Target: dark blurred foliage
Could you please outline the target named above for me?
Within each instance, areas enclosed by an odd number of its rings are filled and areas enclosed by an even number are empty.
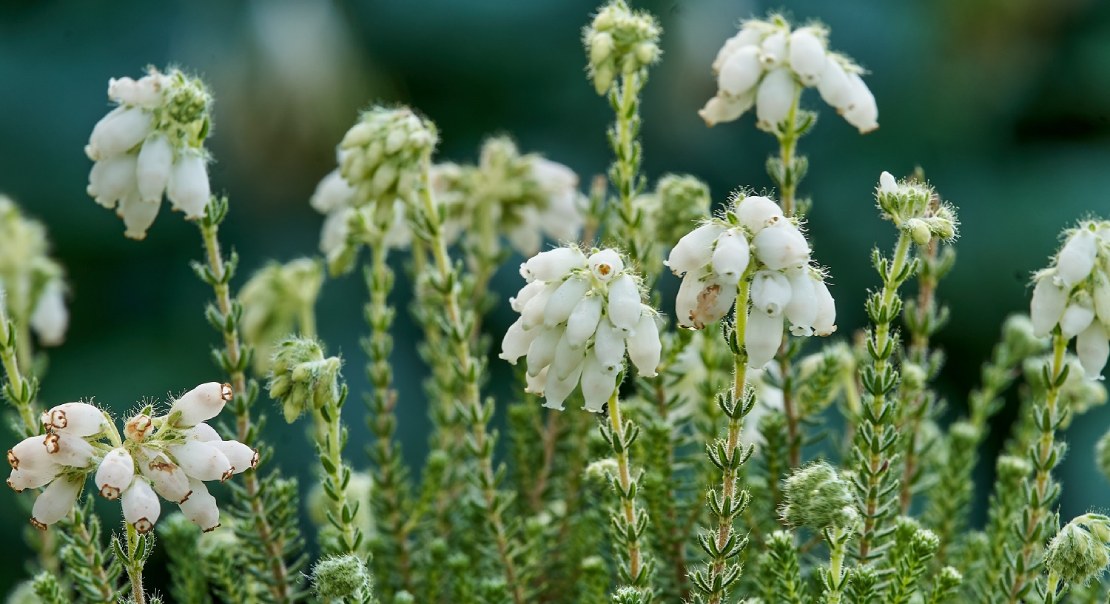
[[[334,166],[333,148],[360,108],[375,100],[409,104],[431,117],[441,129],[440,159],[474,161],[483,136],[509,132],[525,151],[540,151],[587,176],[605,171],[609,158],[604,131],[612,115],[585,79],[580,33],[595,5],[585,0],[436,0],[360,2],[118,2],[108,3],[8,2],[0,5],[0,188],[47,224],[72,283],[73,321],[67,344],[52,352],[41,398],[50,404],[89,396],[121,413],[148,397],[162,397],[219,376],[206,351],[216,340],[200,312],[211,295],[187,267],[202,252],[195,228],[164,209],[145,242],[124,240],[120,221],[84,195],[89,162],[81,152],[92,126],[108,108],[105,92],[108,77],[140,74],[143,66],[175,64],[204,76],[216,96],[212,176],[215,189],[229,194],[233,208],[223,239],[242,256],[240,280],[271,257],[283,260],[314,252],[320,219],[305,203],[318,180]],[[880,106],[880,130],[862,138],[809,91],[803,101],[824,117],[800,148],[812,161],[802,192],[816,199],[810,225],[817,256],[833,274],[843,335],[861,326],[864,290],[877,282],[866,258],[872,245],[888,246],[894,235],[872,206],[871,192],[882,169],[905,175],[920,165],[943,196],[959,206],[962,223],[958,265],[939,295],[955,311],[939,340],[950,356],[943,386],[953,413],[960,410],[1006,314],[1026,307],[1028,273],[1046,264],[1060,229],[1087,214],[1110,216],[1110,3],[1093,0],[926,0],[887,2],[801,0],[780,4],[732,0],[634,2],[658,15],[664,28],[662,65],[653,70],[643,107],[645,172],[652,181],[668,171],[690,172],[708,181],[719,203],[736,187],[767,188],[763,160],[772,147],[770,138],[754,129],[751,116],[707,130],[695,112],[716,89],[708,64],[739,19],[781,8],[798,20],[819,19],[832,27],[832,45],[874,72],[868,79]],[[365,390],[361,349],[363,286],[353,277],[327,283],[320,307],[320,329],[332,352],[344,353],[353,392]],[[1069,432],[1070,454],[1062,468],[1065,519],[1106,501],[1110,488],[1094,468],[1092,446],[1110,418],[1106,407],[1094,411]],[[423,459],[427,427],[407,294],[400,292],[396,363],[402,402],[399,411],[405,456],[414,465]],[[284,468],[306,475],[301,429],[283,426],[275,409],[269,409],[268,435]],[[0,488],[3,517],[0,536],[13,545],[27,524],[12,492]],[[363,467],[362,407],[352,403],[350,455]],[[495,285],[505,295],[520,285],[513,271],[505,270]],[[512,318],[500,307],[488,321],[494,331],[503,330]],[[999,416],[991,446],[997,447],[1013,414]],[[0,570],[0,593],[11,584],[19,563]]]

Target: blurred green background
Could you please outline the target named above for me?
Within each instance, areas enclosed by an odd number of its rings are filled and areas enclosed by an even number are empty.
[[[411,104],[436,121],[442,135],[439,158],[473,162],[484,135],[509,132],[525,151],[541,151],[587,178],[604,171],[610,159],[604,133],[612,115],[585,78],[580,33],[595,5],[587,0],[434,0],[359,2],[260,1],[252,2],[8,2],[0,5],[0,188],[47,225],[72,286],[72,325],[66,345],[52,352],[41,399],[49,404],[89,397],[122,413],[148,397],[161,397],[219,377],[207,351],[216,340],[200,312],[211,295],[187,267],[202,251],[195,227],[164,210],[144,242],[124,240],[122,222],[84,194],[90,163],[81,152],[94,123],[107,111],[107,78],[140,75],[143,66],[175,64],[204,76],[215,96],[213,189],[229,194],[233,208],[223,238],[243,257],[239,282],[266,261],[314,253],[321,219],[306,204],[316,182],[334,166],[334,146],[361,108],[376,100]],[[880,104],[880,130],[862,138],[809,91],[803,101],[825,118],[800,145],[812,166],[801,192],[816,199],[810,225],[818,260],[830,266],[844,335],[861,326],[863,292],[877,281],[866,260],[873,244],[887,246],[894,237],[872,206],[871,192],[882,169],[904,175],[920,164],[942,195],[960,207],[959,263],[939,294],[954,312],[939,341],[949,354],[944,387],[954,410],[960,410],[1005,315],[1025,307],[1027,275],[1046,263],[1060,229],[1086,214],[1110,215],[1110,3],[1091,0],[909,0],[901,2],[669,0],[633,3],[656,13],[663,25],[664,62],[653,70],[644,101],[644,169],[651,182],[668,171],[690,172],[708,181],[718,203],[736,186],[769,187],[762,165],[772,139],[754,129],[752,117],[707,130],[695,112],[716,90],[708,64],[739,19],[780,8],[799,21],[817,18],[832,27],[831,44],[874,72],[867,79]],[[1110,408],[1103,407],[1069,430],[1070,454],[1060,470],[1065,489],[1061,512],[1065,519],[1093,507],[1106,511],[1110,486],[1094,467],[1092,446],[1110,421]],[[327,283],[320,306],[320,330],[331,352],[344,354],[353,392],[366,391],[361,349],[363,288],[356,278]],[[403,399],[398,411],[406,459],[420,464],[428,429],[406,293],[398,293],[397,381]],[[308,444],[273,413],[266,431],[286,471],[305,476]],[[20,534],[28,525],[13,493],[0,488],[0,534],[10,563],[26,558]],[[361,405],[347,407],[353,438],[348,450],[357,467],[365,467]],[[6,592],[23,565],[0,564],[0,593]],[[506,296],[520,286],[514,271],[505,270],[494,286]],[[504,304],[488,322],[502,331],[513,318]],[[1014,416],[1010,408],[998,417],[992,447]]]

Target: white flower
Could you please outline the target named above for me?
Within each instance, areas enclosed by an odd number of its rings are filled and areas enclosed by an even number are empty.
[[[768,270],[760,270],[753,275],[750,292],[752,307],[768,315],[777,316],[783,312],[791,300],[791,283],[787,276],[781,272]]]
[[[778,126],[788,118],[798,86],[791,71],[786,68],[779,68],[767,74],[759,86],[756,96],[757,127],[769,132],[775,132],[779,130]]]
[[[151,482],[153,489],[161,496],[167,500],[179,504],[189,498],[192,492],[189,478],[182,469],[172,462],[166,454],[148,449],[144,449],[144,457],[140,460],[139,467],[140,473]]]
[[[1059,323],[1061,334],[1067,339],[1074,337],[1087,328],[1094,321],[1094,310],[1089,295],[1085,295],[1086,292],[1081,292],[1077,295],[1073,296],[1060,319]]]
[[[42,440],[43,446],[56,464],[78,468],[88,467],[93,458],[95,451],[91,444],[79,436],[63,433],[48,433]]]
[[[170,181],[171,171],[174,167],[173,158],[173,149],[167,137],[160,133],[154,133],[148,137],[137,157],[136,164],[136,174],[138,190],[142,201],[149,202],[159,202]]]
[[[1101,374],[1106,365],[1110,349],[1110,336],[1107,331],[1099,321],[1093,321],[1085,330],[1078,334],[1076,349],[1078,357],[1087,377],[1091,379],[1101,379]]]
[[[835,324],[836,315],[835,302],[828,288],[824,282],[815,280],[814,284],[815,294],[817,302],[817,310],[812,327],[815,334],[819,336],[827,336],[835,332],[837,328]]]
[[[108,426],[108,420],[100,409],[90,404],[78,402],[72,402],[57,405],[42,413],[40,418],[43,425],[51,431],[81,437],[93,436],[103,431]]]
[[[790,67],[803,83],[809,87],[817,84],[824,69],[826,60],[826,50],[819,31],[811,27],[803,27],[791,33],[789,41],[789,61]]]
[[[201,481],[220,480],[225,480],[231,476],[234,470],[230,462],[220,449],[208,442],[193,440],[180,445],[172,445],[167,448],[167,452],[182,470],[190,477]]]
[[[138,533],[143,534],[152,530],[160,515],[160,502],[147,479],[140,478],[134,480],[129,488],[123,493],[121,505],[125,522],[132,524]]]
[[[180,413],[176,425],[183,427],[190,427],[213,418],[220,413],[227,401],[232,399],[232,390],[229,384],[221,384],[217,382],[209,382],[196,387],[175,400],[171,407],[170,414]]]
[[[763,74],[763,67],[761,62],[759,49],[754,46],[748,46],[735,51],[724,61],[718,75],[718,88],[729,96],[738,97],[753,90]]]
[[[135,464],[131,455],[123,447],[117,447],[105,455],[97,470],[94,480],[100,494],[107,499],[112,500],[117,499],[122,492],[126,491],[131,484],[135,474]]]
[[[204,483],[196,479],[189,479],[189,486],[192,494],[179,504],[182,514],[189,520],[200,527],[205,532],[210,532],[219,526],[219,511],[216,500],[208,491]]]
[[[779,221],[770,228],[766,228],[757,233],[752,242],[755,249],[755,255],[764,265],[773,270],[792,268],[805,265],[809,261],[810,248],[804,237],[798,228],[786,221]]]
[[[587,257],[575,247],[561,247],[538,254],[522,264],[520,273],[528,282],[509,303],[522,316],[507,329],[499,357],[513,364],[524,355],[527,362],[527,392],[545,395],[544,406],[561,410],[576,386],[581,385],[586,410],[599,411],[617,386],[615,381],[627,353],[642,376],[655,376],[660,359],[661,349],[654,311],[643,303],[637,277],[625,269],[623,260],[614,250],[603,249]]]
[[[878,128],[878,110],[876,101],[872,93],[858,73],[848,74],[848,99],[846,108],[843,112],[843,118],[857,128],[862,135]]]
[[[1030,314],[1034,329],[1034,334],[1038,337],[1044,337],[1048,335],[1060,320],[1067,305],[1067,292],[1055,284],[1054,279],[1051,274],[1046,274],[1038,279],[1032,295]]]
[[[46,530],[48,526],[57,522],[68,515],[74,505],[83,485],[83,480],[66,475],[53,480],[39,495],[36,499],[32,511],[31,524],[42,530]]]
[[[746,228],[753,235],[757,234],[766,227],[774,225],[785,218],[782,209],[778,204],[766,197],[760,196],[747,196],[737,201],[735,208],[735,214],[740,224]]]
[[[69,321],[69,314],[65,302],[65,283],[59,278],[49,280],[40,295],[30,319],[30,325],[38,336],[40,343],[46,346],[53,346],[60,345],[64,340]]]
[[[748,366],[754,368],[761,368],[774,358],[782,342],[784,322],[782,313],[773,315],[756,311],[753,307],[753,311],[748,314],[744,343],[748,356]]]
[[[735,228],[721,234],[716,241],[711,261],[712,269],[724,283],[735,285],[746,270],[750,261],[750,246],[744,234]]]
[[[183,211],[187,218],[195,219],[203,216],[211,194],[205,158],[198,152],[183,152],[173,166],[166,192],[173,209]],[[141,157],[139,167],[141,175]]]
[[[1059,253],[1056,262],[1056,283],[1066,288],[1070,288],[1087,278],[1095,266],[1098,238],[1089,228],[1079,228],[1069,238]]]
[[[672,249],[664,264],[670,268],[675,275],[681,276],[704,266],[710,262],[712,258],[714,242],[725,231],[725,227],[712,221],[701,225],[680,239]]]

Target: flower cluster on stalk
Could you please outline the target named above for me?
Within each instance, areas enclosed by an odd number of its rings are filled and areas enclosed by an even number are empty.
[[[120,500],[125,521],[141,533],[150,532],[160,515],[159,496],[178,505],[184,516],[207,532],[219,526],[219,509],[204,482],[225,479],[256,466],[259,454],[239,441],[223,439],[206,421],[218,415],[232,395],[230,385],[213,382],[199,385],[175,400],[166,415],[153,416],[149,406],[127,420],[122,438],[107,413],[89,403],[75,402],[60,404],[41,414],[45,434],[28,437],[8,451],[7,458],[12,470],[6,483],[17,492],[45,487],[35,500],[30,523],[43,530],[67,516],[76,502],[89,474],[93,473],[97,490],[105,499]]]
[[[598,94],[603,95],[609,91],[618,75],[637,73],[659,60],[661,53],[659,42],[661,29],[652,14],[640,11],[632,11],[624,0],[614,0],[600,9],[589,26],[584,29],[583,42],[588,54],[590,75]]]
[[[85,150],[87,156],[95,162],[89,176],[88,194],[104,207],[115,210],[125,223],[125,236],[142,240],[159,211],[163,194],[170,200],[173,209],[182,211],[190,220],[202,217],[211,196],[206,163],[208,158],[202,145],[209,131],[211,98],[202,82],[175,69],[164,74],[151,68],[146,76],[136,80],[127,77],[109,80],[108,97],[118,105],[95,125]]]
[[[1065,339],[1077,338],[1076,351],[1087,377],[1099,380],[1110,353],[1110,221],[1087,220],[1067,232],[1065,242],[1056,256],[1052,266],[1037,273],[1031,303],[1031,317],[1036,335],[1043,337],[1057,329]]]
[[[751,368],[761,368],[772,358],[781,344],[785,322],[789,320],[791,333],[798,336],[828,335],[835,331],[835,305],[821,271],[811,264],[809,244],[798,226],[784,215],[779,205],[765,196],[738,197],[723,217],[709,219],[679,240],[672,250],[665,264],[677,275],[683,277],[676,301],[676,313],[679,326],[698,329],[725,316],[735,303],[741,279],[751,279],[751,284],[745,341]]]
[[[617,376],[623,368],[625,353],[642,376],[654,376],[660,361],[661,351],[656,311],[642,301],[639,278],[626,268],[620,255],[612,249],[603,249],[586,256],[578,247],[568,246],[539,253],[521,265],[520,271],[527,283],[509,303],[521,315],[504,336],[500,358],[515,364],[520,357],[526,356],[528,391],[545,396],[545,407],[563,410],[563,403],[580,383],[586,410],[599,412],[617,387]]]
[[[804,87],[816,87],[822,98],[863,134],[878,128],[878,111],[875,98],[861,77],[863,70],[845,55],[828,51],[828,30],[818,24],[793,29],[783,17],[776,15],[767,20],[751,19],[743,22],[739,32],[727,40],[711,66],[717,78],[718,92],[698,113],[709,126],[737,119],[755,105],[758,128],[774,133],[789,116],[798,96]]]
[[[27,321],[43,346],[61,345],[68,327],[69,316],[65,301],[66,287],[63,268],[48,254],[49,244],[43,224],[22,215],[18,206],[5,196],[0,195],[0,300],[8,314],[18,322]]]

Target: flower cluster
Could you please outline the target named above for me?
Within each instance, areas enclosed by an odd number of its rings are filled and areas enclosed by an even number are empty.
[[[1067,232],[1066,241],[1056,256],[1052,266],[1037,273],[1031,303],[1031,317],[1036,335],[1043,337],[1056,329],[1067,340],[1077,336],[1076,351],[1086,375],[1092,379],[1099,379],[1110,354],[1110,221],[1084,221],[1077,227]]]
[[[599,10],[590,26],[584,29],[583,40],[589,59],[590,75],[598,94],[603,95],[608,92],[618,74],[634,74],[659,60],[661,53],[659,42],[661,29],[653,16],[649,13],[632,11],[624,0],[614,0]]]
[[[94,482],[99,493],[108,500],[120,499],[125,521],[142,534],[150,531],[161,514],[158,496],[178,504],[184,516],[206,531],[219,527],[219,511],[214,497],[210,495],[204,481],[223,480],[257,465],[258,452],[235,440],[223,440],[206,421],[216,416],[233,396],[229,385],[213,382],[200,385],[174,401],[167,415],[152,417],[150,406],[126,421],[123,440],[106,413],[91,404],[75,402],[58,405],[41,414],[46,433],[26,438],[6,453],[12,470],[6,484],[18,492],[46,486],[33,505],[31,524],[43,530],[68,515],[83,487],[87,476],[95,470]]]
[[[294,337],[286,339],[279,344],[272,360],[271,377],[268,385],[270,397],[282,404],[285,420],[290,424],[307,411],[320,408],[340,398],[339,374],[342,363],[338,357],[325,357],[323,347],[314,340]]]
[[[17,322],[27,321],[37,335],[41,344],[49,346],[61,344],[68,326],[69,316],[65,301],[66,288],[62,267],[48,255],[49,245],[43,225],[37,221],[24,217],[16,204],[0,194],[0,303]]]
[[[252,360],[257,371],[264,374],[268,371],[274,347],[285,336],[296,331],[295,327],[298,321],[304,322],[303,317],[314,317],[313,311],[323,280],[323,268],[318,260],[300,258],[284,264],[271,262],[254,274],[244,285],[240,291],[239,298],[243,308],[240,330],[245,342],[254,348]],[[312,327],[301,324],[301,331]]]
[[[85,150],[88,157],[95,162],[89,177],[88,194],[107,209],[115,209],[126,225],[125,236],[142,240],[159,211],[164,192],[174,209],[182,211],[190,220],[202,217],[211,197],[203,143],[210,129],[209,111],[212,99],[201,81],[174,69],[165,74],[151,68],[147,75],[136,81],[130,78],[110,79],[108,97],[118,105],[95,125]]]
[[[758,128],[775,134],[796,108],[797,99],[804,87],[816,87],[823,99],[863,134],[878,128],[878,112],[875,98],[861,78],[862,69],[845,56],[827,50],[828,32],[823,26],[813,25],[793,29],[783,17],[776,15],[767,20],[751,19],[742,24],[739,32],[724,43],[712,66],[717,77],[718,91],[698,113],[708,125],[735,120],[754,105],[756,109]]]
[[[1067,583],[1081,585],[1102,574],[1110,564],[1110,517],[1099,514],[1084,514],[1074,519],[1061,529],[1048,544],[1045,555],[1045,566],[1049,572],[1058,575]]]
[[[784,502],[780,510],[781,518],[790,526],[805,526],[815,530],[821,530],[827,528],[854,528],[859,518],[851,483],[839,475],[836,469],[821,460],[796,470],[783,480],[783,490]]]
[[[926,184],[915,179],[898,180],[890,173],[885,171],[880,174],[879,184],[876,194],[877,204],[884,217],[892,220],[899,229],[908,233],[913,242],[920,246],[925,246],[935,238],[944,242],[953,241],[958,235],[958,221],[954,208],[946,202],[941,202],[933,189]]]
[[[623,367],[625,352],[642,376],[654,376],[660,360],[661,347],[655,310],[643,303],[638,277],[626,268],[620,255],[612,249],[597,250],[588,257],[573,245],[542,252],[521,265],[520,271],[527,283],[509,303],[521,316],[504,335],[500,357],[514,364],[522,355],[527,357],[528,391],[546,396],[545,407],[560,409],[580,381],[586,410],[599,412],[615,390],[617,376]]]
[[[677,276],[684,276],[675,302],[679,326],[700,329],[726,315],[736,300],[740,281],[750,279],[750,295],[745,342],[751,367],[760,368],[772,358],[782,342],[784,322],[788,320],[793,334],[799,336],[828,335],[835,331],[835,305],[821,272],[810,264],[810,247],[797,225],[785,217],[780,207],[767,197],[750,196],[737,198],[724,217],[710,219],[680,239],[671,252],[666,264]]]

